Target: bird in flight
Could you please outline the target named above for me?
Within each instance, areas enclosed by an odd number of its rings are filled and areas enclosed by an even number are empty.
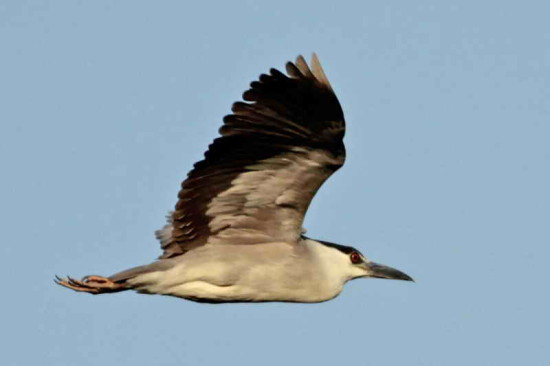
[[[393,268],[373,262],[354,248],[309,238],[302,227],[306,212],[315,194],[324,182],[345,163],[344,137],[345,121],[340,104],[315,54],[309,66],[301,55],[295,61],[286,63],[287,75],[275,69],[259,77],[243,95],[243,102],[233,103],[232,113],[224,117],[219,137],[214,140],[202,160],[196,163],[182,184],[174,211],[169,214],[167,224],[155,233],[164,253],[153,263],[125,270],[109,277],[91,275],[80,279],[55,277],[57,284],[76,291],[97,294],[134,290],[140,293],[166,295],[207,303],[274,301],[312,303],[330,300],[340,294],[346,282],[358,278],[370,277],[412,281],[411,277]]]

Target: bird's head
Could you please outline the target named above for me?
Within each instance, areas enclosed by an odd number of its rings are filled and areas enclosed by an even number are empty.
[[[351,247],[322,241],[317,242],[338,252],[331,251],[330,255],[340,268],[344,270],[349,279],[368,277],[410,281],[414,281],[411,277],[403,272],[391,267],[374,262],[368,259],[356,249]]]

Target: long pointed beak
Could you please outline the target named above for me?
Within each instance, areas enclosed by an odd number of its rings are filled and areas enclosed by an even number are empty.
[[[396,280],[415,281],[410,276],[394,268],[373,262],[368,262],[364,264],[368,272],[367,276],[370,277],[379,278],[392,279]]]

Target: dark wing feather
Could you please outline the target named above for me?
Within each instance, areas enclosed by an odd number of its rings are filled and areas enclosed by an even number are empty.
[[[296,242],[301,234],[304,215],[314,195],[325,180],[344,163],[345,153],[343,141],[345,126],[342,109],[315,55],[313,55],[311,69],[300,55],[294,63],[286,63],[287,76],[275,69],[271,69],[269,74],[262,74],[243,95],[244,102],[238,102],[233,105],[231,114],[225,117],[220,132],[221,136],[211,144],[202,161],[197,162],[182,185],[178,202],[167,226],[157,233],[164,251],[162,258],[172,257],[207,243],[220,243],[251,244],[277,241]]]

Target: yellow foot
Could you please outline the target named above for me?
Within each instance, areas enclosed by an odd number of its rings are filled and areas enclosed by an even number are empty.
[[[54,281],[59,285],[80,292],[85,292],[93,294],[112,292],[120,291],[125,289],[124,285],[114,282],[108,278],[100,276],[92,275],[84,277],[82,280],[77,280],[67,276],[67,278],[61,278],[57,276]]]

